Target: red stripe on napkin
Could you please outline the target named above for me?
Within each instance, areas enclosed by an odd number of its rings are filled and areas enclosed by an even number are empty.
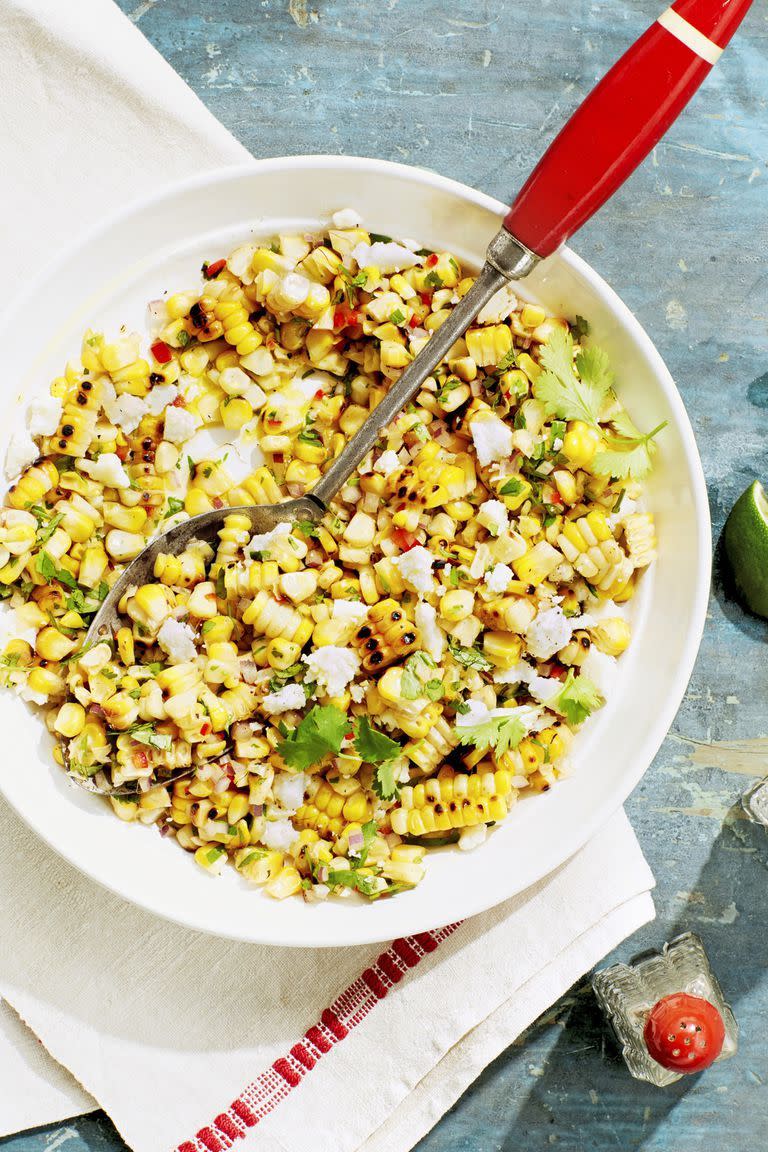
[[[274,1111],[326,1053],[349,1034],[406,974],[430,954],[460,926],[456,923],[435,931],[396,940],[321,1014],[320,1021],[308,1029],[303,1038],[244,1089],[226,1110],[199,1131],[193,1139],[184,1141],[177,1146],[176,1152],[223,1152],[261,1120]]]

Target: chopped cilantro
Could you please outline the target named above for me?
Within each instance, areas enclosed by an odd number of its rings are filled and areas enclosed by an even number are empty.
[[[590,329],[590,323],[582,316],[577,314],[575,319],[571,324],[571,330],[576,341],[580,342],[585,336],[589,335]]]
[[[127,731],[135,741],[160,750],[167,750],[171,748],[172,742],[172,738],[170,734],[157,733],[152,724],[147,722],[131,726]]]
[[[73,590],[77,590],[77,583],[71,573],[65,569],[59,568],[53,558],[44,550],[36,556],[36,567],[39,574],[47,581],[54,579],[58,580],[60,583]]]
[[[457,663],[469,668],[474,668],[480,671],[486,671],[492,669],[492,664],[482,652],[477,647],[465,648],[449,638],[448,645],[450,651]]]
[[[405,314],[397,307],[390,316],[390,320],[392,324],[399,325],[404,323],[406,319]]]
[[[276,751],[288,766],[303,771],[322,761],[326,756],[338,754],[348,728],[348,721],[345,713],[333,705],[323,706],[314,706],[300,722],[296,728],[286,734],[286,738],[278,745]]]
[[[606,353],[598,348],[583,348],[576,357],[574,371],[573,340],[569,333],[556,329],[541,350],[540,361],[544,370],[533,385],[534,396],[544,404],[548,414],[564,420],[580,420],[594,428],[598,428],[601,408],[612,383],[613,377]]]
[[[526,482],[515,477],[511,477],[503,484],[499,490],[499,495],[517,496],[526,489]]]
[[[583,674],[576,678],[570,668],[562,688],[554,698],[548,702],[548,707],[559,712],[565,717],[569,724],[577,725],[582,723],[590,715],[604,705],[605,700],[594,683]]]
[[[502,373],[514,367],[516,363],[516,353],[514,348],[511,348],[502,358],[498,363],[495,370],[498,373]]]
[[[526,728],[518,716],[510,714],[509,717],[495,716],[476,724],[456,728],[455,732],[459,739],[459,745],[472,746],[480,750],[492,748],[497,756],[502,756],[509,750],[517,747],[526,734]]]
[[[395,741],[378,731],[372,728],[366,716],[361,716],[354,723],[354,741],[355,749],[365,763],[378,764],[391,761],[401,754],[401,746]]]
[[[412,654],[408,657],[403,667],[400,688],[401,696],[406,700],[414,700],[425,696],[425,687],[418,673],[420,668],[432,669],[436,667],[434,660],[426,653],[420,651]]]
[[[164,519],[168,518],[179,512],[184,510],[184,501],[169,495],[167,503],[167,509],[164,516]]]
[[[425,283],[436,289],[442,288],[444,282],[438,273],[431,271],[425,277]]]

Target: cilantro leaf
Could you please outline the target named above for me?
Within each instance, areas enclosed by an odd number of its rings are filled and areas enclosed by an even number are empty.
[[[511,348],[500,360],[495,367],[494,372],[497,373],[503,373],[515,366],[516,362],[516,352],[514,348]]]
[[[416,652],[408,657],[403,668],[400,689],[402,697],[407,700],[422,698],[426,695],[425,686],[418,673],[419,668],[424,667],[431,670],[436,667],[434,660],[426,652]]]
[[[314,706],[310,711],[276,748],[278,755],[291,767],[303,771],[320,762],[329,755],[338,754],[347,731],[348,723],[345,713],[333,705],[323,706]]]
[[[380,732],[372,728],[366,716],[361,716],[355,721],[354,732],[354,744],[357,752],[365,763],[376,764],[390,761],[400,755],[401,747],[398,743]]]
[[[493,748],[497,756],[504,755],[510,748],[515,749],[526,735],[526,728],[518,716],[510,713],[509,717],[495,716],[474,725],[462,726],[455,729],[460,745],[469,745],[479,749]]]
[[[373,789],[380,798],[384,800],[388,800],[396,798],[399,794],[399,786],[395,778],[391,760],[377,766],[373,781]]]
[[[53,558],[44,549],[37,555],[36,562],[37,572],[47,580],[55,579],[73,591],[77,589],[77,583],[72,574],[65,569],[59,568]]]
[[[170,496],[167,501],[167,509],[163,518],[166,519],[183,510],[184,510],[184,501],[174,497]]]
[[[571,330],[575,339],[579,342],[590,333],[590,323],[582,316],[577,314],[575,319],[571,324]]]
[[[371,846],[378,832],[378,827],[374,819],[363,824],[362,829],[363,843],[357,856],[351,849],[349,853],[351,858],[355,858],[358,867],[362,867],[366,860]]]
[[[576,358],[575,371],[573,361],[573,339],[569,333],[556,328],[547,344],[542,346],[540,358],[544,370],[533,386],[534,396],[544,404],[548,414],[567,420],[580,420],[593,427],[598,427],[600,410],[613,379],[607,356],[601,349],[591,348],[583,349]]]
[[[575,678],[572,668],[568,673],[562,688],[554,698],[548,702],[547,706],[563,715],[570,724],[577,725],[582,723],[590,715],[604,705],[605,700],[594,683],[583,674]]]
[[[480,650],[474,647],[470,648],[463,647],[449,638],[448,645],[450,651],[457,663],[469,668],[474,668],[480,671],[487,671],[492,668],[492,664]]]
[[[665,420],[648,434],[640,434],[626,413],[621,412],[611,421],[620,434],[606,437],[607,449],[597,453],[593,460],[592,469],[596,475],[638,480],[644,479],[653,467],[653,456],[656,450],[655,436],[667,425]]]
[[[390,314],[390,322],[396,325],[400,325],[404,323],[406,318],[401,309],[397,308]]]
[[[172,738],[170,734],[157,733],[151,723],[145,723],[129,727],[128,732],[135,741],[157,749],[164,750],[170,749],[172,742]]]

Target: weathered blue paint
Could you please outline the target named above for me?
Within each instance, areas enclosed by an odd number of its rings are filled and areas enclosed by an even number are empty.
[[[768,625],[749,618],[726,596],[717,570],[710,616],[697,666],[674,732],[714,745],[706,749],[671,735],[628,807],[657,879],[658,920],[618,951],[620,959],[689,927],[700,933],[743,1028],[738,1058],[664,1091],[631,1081],[607,1039],[588,988],[576,988],[494,1064],[419,1147],[420,1152],[539,1152],[543,1149],[698,1152],[703,1142],[732,1151],[764,1146],[768,1112],[768,982],[765,932],[768,906],[768,835],[744,822],[735,801],[751,777],[768,773],[768,661],[764,658]],[[139,0],[118,2],[216,114],[257,156],[326,152],[379,156],[433,168],[505,199],[591,84],[658,13],[662,0],[452,0]],[[707,474],[716,539],[732,501],[756,474],[768,479],[768,275],[764,256],[768,248],[768,13],[757,3],[740,34],[683,118],[607,209],[578,236],[574,246],[620,292],[652,336],[677,380],[695,426]],[[8,1152],[41,1152],[65,1144],[67,1152],[111,1152],[122,1144],[106,1118],[99,1114],[5,1141]]]

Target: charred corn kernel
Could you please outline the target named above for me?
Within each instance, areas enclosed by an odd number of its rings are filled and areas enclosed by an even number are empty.
[[[536,608],[529,598],[513,596],[508,596],[492,600],[485,604],[477,605],[477,616],[493,630],[504,630],[518,634],[524,633],[536,614]]]
[[[244,356],[256,350],[263,342],[262,338],[250,322],[248,310],[244,305],[242,296],[241,300],[220,300],[213,306],[213,314],[222,327],[224,337],[228,343],[235,346],[239,355]]]
[[[439,610],[442,617],[450,622],[457,622],[465,619],[472,614],[474,603],[474,595],[471,591],[464,589],[451,589],[441,597]]]
[[[337,274],[341,266],[341,259],[338,254],[324,244],[316,248],[297,265],[297,270],[313,280],[325,285],[331,282]]]
[[[522,637],[505,631],[486,631],[483,636],[483,650],[486,655],[498,668],[507,669],[514,667],[521,659],[523,644]]]
[[[362,824],[369,819],[371,810],[370,805],[363,791],[359,790],[348,797],[345,802],[342,812],[345,820]]]
[[[563,469],[556,469],[552,474],[552,478],[563,501],[568,505],[572,505],[576,503],[579,497],[576,480],[573,474]]]
[[[529,328],[535,328],[542,324],[546,318],[546,311],[538,305],[526,304],[522,308],[520,314],[520,320],[524,327]]]
[[[286,484],[297,483],[301,484],[308,488],[314,485],[321,475],[320,469],[316,465],[307,463],[299,459],[291,461],[285,472],[285,478]]]
[[[195,378],[202,376],[209,364],[209,354],[205,347],[200,344],[185,350],[180,357],[181,366],[187,374]]]
[[[562,553],[545,541],[540,541],[524,555],[512,561],[512,566],[518,578],[525,583],[539,586],[563,560]]]
[[[563,453],[574,467],[587,469],[591,463],[600,445],[601,435],[598,429],[591,427],[582,421],[570,421],[563,441]]]
[[[7,663],[9,667],[23,667],[29,664],[32,658],[32,649],[29,643],[21,639],[15,639],[9,641],[2,653],[3,658]]]
[[[69,702],[62,705],[57,714],[54,723],[54,730],[66,738],[74,738],[81,733],[85,725],[86,711],[79,703]]]
[[[77,579],[80,584],[88,588],[94,588],[102,579],[108,565],[108,558],[102,544],[95,544],[84,549],[80,564],[80,568]]]
[[[51,668],[36,667],[31,670],[28,677],[28,687],[33,691],[47,697],[61,697],[66,691],[66,681]]]
[[[16,509],[22,509],[39,502],[50,489],[58,484],[59,474],[52,462],[46,460],[27,469],[9,490],[8,499],[11,506]]]
[[[190,488],[187,492],[184,501],[184,510],[191,516],[196,516],[206,511],[210,511],[214,506],[211,497],[199,488]]]
[[[288,572],[283,574],[280,578],[280,591],[291,601],[296,604],[303,602],[315,594],[318,586],[318,580],[316,572],[308,571]]]
[[[149,631],[153,633],[157,631],[169,614],[173,605],[173,594],[165,586],[156,584],[147,584],[139,587],[125,602],[125,611],[128,616]]]
[[[147,514],[144,508],[140,506],[127,508],[121,504],[105,501],[103,507],[103,514],[105,522],[111,526],[132,533],[140,533],[147,520]]]
[[[362,512],[356,512],[345,528],[343,534],[343,539],[354,548],[366,548],[373,543],[376,530],[376,523],[372,516]]]
[[[112,528],[107,534],[105,540],[105,547],[108,554],[114,559],[121,562],[135,558],[143,549],[146,543],[145,538],[139,534]]]
[[[132,632],[130,628],[126,627],[121,627],[116,634],[116,641],[120,658],[125,666],[129,667],[135,663],[135,652]]]
[[[296,457],[301,461],[309,464],[316,465],[322,464],[327,459],[327,454],[326,450],[322,444],[308,443],[304,441],[298,440],[294,449]]]
[[[630,558],[635,567],[641,568],[647,566],[656,558],[656,541],[653,516],[648,513],[632,513],[624,519],[624,534]]]
[[[369,608],[368,620],[359,628],[351,642],[361,652],[363,668],[368,672],[383,671],[397,659],[407,656],[416,646],[417,636],[413,625],[403,609],[394,599],[388,598]]]
[[[226,850],[218,845],[205,844],[195,850],[194,857],[197,864],[214,875],[219,875],[226,861],[227,855]]]
[[[469,355],[477,365],[483,367],[498,364],[512,348],[512,331],[505,323],[469,329],[465,335],[466,343]]]
[[[535,382],[543,370],[540,365],[527,353],[523,351],[517,358],[517,366],[526,376],[531,382]]]
[[[56,662],[63,659],[77,648],[77,641],[68,637],[52,626],[47,626],[38,633],[35,642],[35,650],[42,659]]]
[[[59,627],[69,629],[77,629],[85,627],[85,622],[78,612],[71,610],[63,615],[58,621]]]
[[[268,663],[273,669],[284,670],[297,663],[301,654],[301,647],[297,644],[278,637],[269,641],[266,650]]]
[[[137,702],[126,692],[119,691],[101,704],[106,720],[113,729],[122,730],[126,729],[137,720],[139,707]]]
[[[302,881],[301,875],[295,867],[285,865],[276,876],[267,882],[264,891],[274,899],[284,899],[297,893],[301,889]]]
[[[592,639],[598,649],[607,655],[615,657],[621,655],[628,647],[631,636],[631,629],[626,620],[621,617],[612,617],[602,621],[590,629]]]
[[[339,424],[341,431],[348,437],[352,437],[359,429],[368,417],[368,410],[358,405],[351,404],[347,407],[340,417]]]
[[[223,426],[228,430],[238,430],[251,420],[254,414],[252,407],[245,398],[228,398],[220,405],[220,413]]]

